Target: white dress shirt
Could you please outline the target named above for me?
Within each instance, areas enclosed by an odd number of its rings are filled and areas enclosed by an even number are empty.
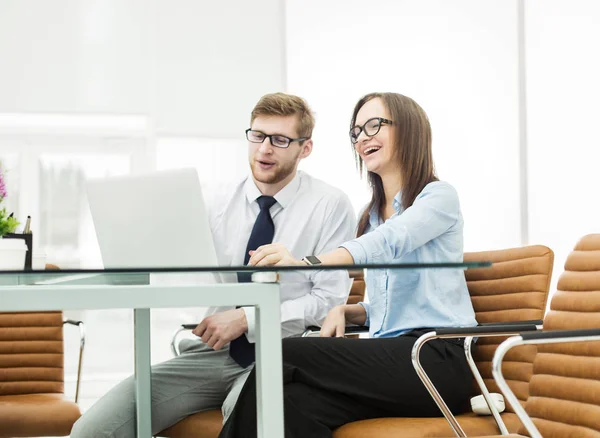
[[[304,172],[298,171],[294,179],[274,196],[277,202],[269,209],[276,229],[272,243],[282,243],[298,260],[307,255],[314,255],[332,250],[354,237],[356,230],[356,216],[348,196],[340,190],[312,177]],[[282,337],[299,335],[309,325],[320,325],[331,308],[345,303],[349,292],[350,282],[346,271],[306,271],[302,272],[284,272],[280,274]],[[211,228],[219,265],[242,266],[248,241],[260,209],[256,199],[262,194],[250,176],[231,187],[223,187],[205,194]],[[244,307],[248,324],[247,338],[251,342],[255,341],[255,312],[253,307]],[[230,309],[229,306],[209,309],[209,314]]]

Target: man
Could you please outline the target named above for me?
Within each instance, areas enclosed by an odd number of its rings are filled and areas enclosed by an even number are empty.
[[[313,146],[311,138],[314,125],[314,116],[305,101],[299,97],[282,93],[264,95],[252,111],[250,129],[245,132],[248,140],[251,175],[230,189],[209,196],[210,221],[219,264],[239,266],[247,263],[251,251],[262,245],[273,242],[281,242],[297,257],[325,252],[354,237],[356,221],[353,209],[347,195],[297,169],[299,162],[311,154]],[[232,410],[254,361],[254,309],[250,307],[213,309],[213,314],[204,318],[193,332],[200,339],[181,342],[181,355],[152,367],[152,431],[155,435],[193,413],[222,407],[225,419]],[[281,299],[282,337],[300,335],[308,325],[320,325],[330,308],[346,302],[350,283],[346,273],[339,271],[282,272],[281,281]],[[111,390],[77,421],[71,433],[72,438],[135,437],[134,380],[130,377]],[[241,272],[238,281],[249,281]]]

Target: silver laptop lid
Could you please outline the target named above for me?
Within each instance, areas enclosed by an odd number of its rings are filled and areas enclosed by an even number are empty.
[[[86,185],[89,204],[103,261],[104,268],[132,268],[217,266],[217,259],[198,175],[196,169],[178,169],[137,175],[113,177],[88,181]]]

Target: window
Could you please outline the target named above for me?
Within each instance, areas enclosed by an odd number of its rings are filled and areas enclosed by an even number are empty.
[[[22,221],[31,214],[34,239],[34,251],[46,252],[48,262],[56,264],[62,268],[101,267],[101,259],[85,194],[84,180],[153,169],[151,148],[146,143],[146,118],[139,116],[92,116],[61,114],[0,114],[0,159],[6,172],[9,194],[5,206]],[[112,386],[133,371],[132,311],[125,310],[87,311],[65,311],[65,317],[84,320],[86,327],[87,342],[81,394],[81,403],[84,410]],[[66,395],[72,396],[74,391],[79,343],[77,330],[65,328],[65,365]],[[156,339],[166,343],[164,347],[157,349],[163,361],[169,343],[163,340],[172,333],[177,324],[176,315],[156,329]]]

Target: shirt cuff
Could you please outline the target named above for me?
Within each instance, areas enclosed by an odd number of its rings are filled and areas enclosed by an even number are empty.
[[[361,302],[357,303],[360,304],[365,309],[366,315],[366,319],[364,325],[370,327],[369,308],[369,304],[365,302]]]
[[[240,307],[244,310],[247,322],[247,328],[246,337],[250,343],[255,343],[255,307],[249,306],[251,307]]]
[[[368,255],[365,249],[362,244],[355,239],[351,241],[345,242],[341,247],[345,248],[352,256],[355,264],[363,264],[367,262]]]

